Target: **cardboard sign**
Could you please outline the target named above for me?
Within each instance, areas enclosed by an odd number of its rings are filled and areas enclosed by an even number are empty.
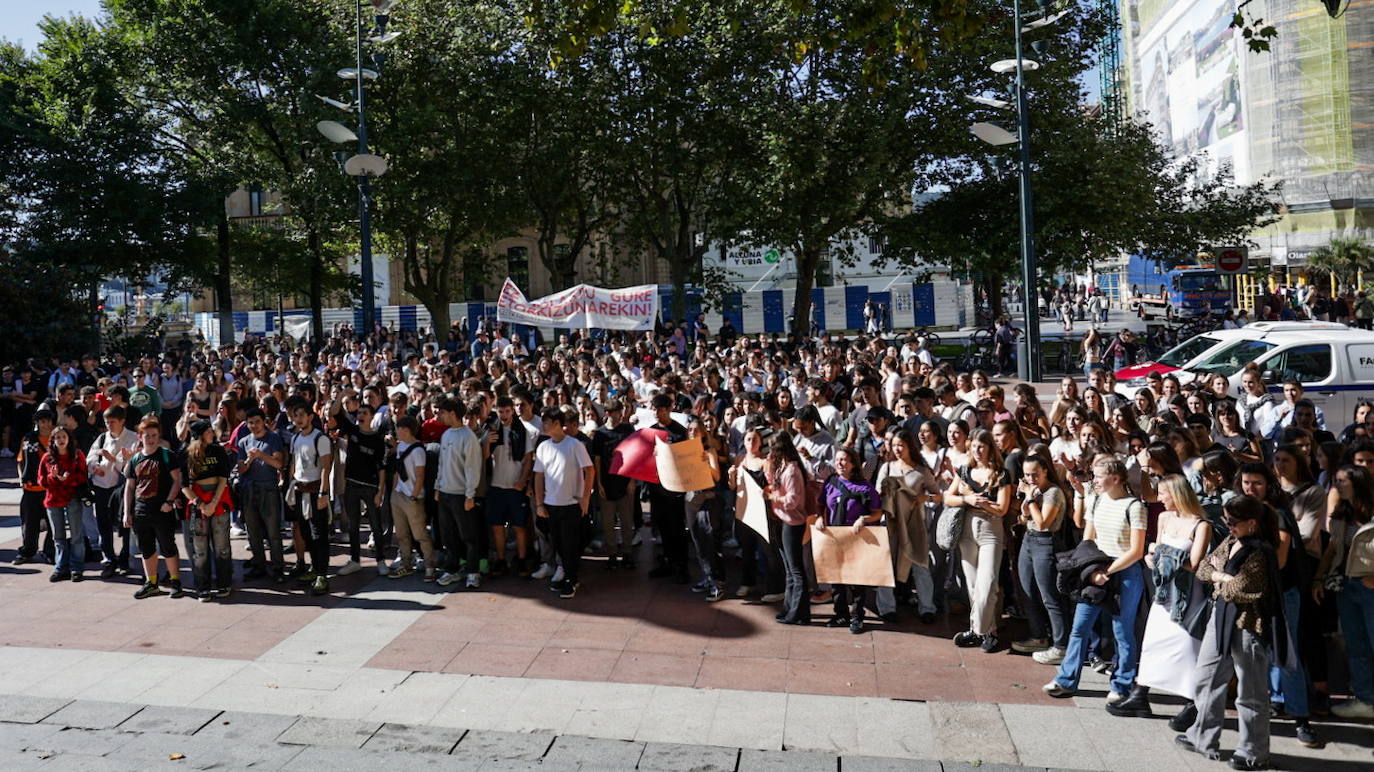
[[[655,457],[655,442],[668,439],[665,431],[645,428],[638,430],[619,443],[613,452],[608,472],[633,479],[654,483],[660,483],[659,474]]]
[[[754,531],[763,542],[769,543],[769,532],[767,516],[767,505],[762,488],[757,483],[752,476],[746,472],[741,472],[744,483],[738,490],[735,514],[736,519]]]
[[[893,567],[886,526],[869,524],[856,533],[848,526],[830,526],[822,531],[813,527],[809,528],[817,581],[823,583],[883,587],[895,587]]]
[[[664,489],[675,492],[687,492],[711,489],[715,485],[708,462],[703,458],[704,452],[700,438],[692,438],[681,442],[671,444],[661,440],[656,441],[654,453],[659,478]]]

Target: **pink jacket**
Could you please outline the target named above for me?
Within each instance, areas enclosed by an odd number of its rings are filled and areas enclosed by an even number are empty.
[[[806,523],[807,511],[807,490],[803,474],[798,465],[792,462],[787,462],[780,473],[774,475],[770,466],[766,474],[772,493],[773,514],[781,521],[790,525],[800,525]]]

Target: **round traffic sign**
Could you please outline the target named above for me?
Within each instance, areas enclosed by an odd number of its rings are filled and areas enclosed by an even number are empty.
[[[1242,270],[1245,264],[1245,254],[1242,250],[1236,249],[1225,249],[1218,252],[1216,258],[1218,270],[1229,272],[1236,272]]]

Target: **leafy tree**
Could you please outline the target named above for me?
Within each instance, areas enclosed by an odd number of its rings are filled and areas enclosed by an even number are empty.
[[[417,23],[403,23],[385,75],[371,91],[375,96],[368,116],[376,118],[378,151],[394,158],[389,171],[377,184],[377,227],[382,241],[402,261],[404,289],[419,299],[430,312],[434,330],[441,335],[450,325],[449,305],[483,270],[491,243],[513,233],[523,224],[512,152],[526,120],[521,109],[523,66],[509,54],[514,45],[512,24],[496,3],[461,3],[454,0],[423,0],[405,7]]]
[[[338,268],[338,250],[356,199],[332,156],[332,150],[313,127],[318,120],[338,117],[312,95],[333,93],[340,82],[333,71],[351,61],[352,12],[326,0],[106,0],[113,23],[138,44],[139,56],[149,76],[136,91],[138,98],[162,119],[165,137],[223,181],[256,182],[283,195],[292,228],[302,234],[308,257],[306,292],[310,298],[316,338],[323,337],[322,307],[327,294],[349,284]],[[223,309],[230,263],[228,221],[218,222],[219,249],[215,269]],[[221,205],[227,190],[216,191]]]

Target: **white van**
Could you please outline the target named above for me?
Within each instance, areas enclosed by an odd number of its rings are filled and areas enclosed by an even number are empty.
[[[1255,323],[1242,329],[1257,334],[1244,336],[1190,364],[1186,369],[1194,378],[1219,373],[1228,377],[1233,393],[1241,394],[1240,380],[1245,366],[1252,360],[1265,375],[1270,391],[1281,392],[1283,381],[1296,380],[1304,386],[1304,396],[1320,408],[1326,417],[1328,430],[1338,434],[1351,420],[1355,406],[1360,400],[1374,400],[1374,332],[1332,323],[1308,323],[1296,330],[1290,326],[1297,323]]]

